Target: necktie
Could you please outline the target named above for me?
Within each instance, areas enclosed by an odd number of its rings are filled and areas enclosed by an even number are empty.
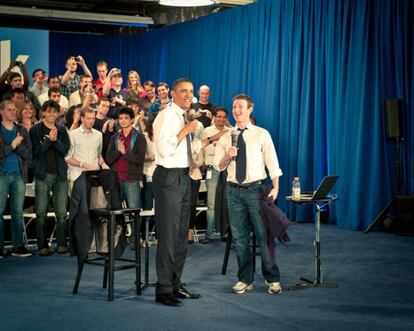
[[[241,183],[245,180],[246,176],[246,144],[244,139],[243,134],[246,129],[238,129],[240,132],[237,142],[237,148],[238,148],[236,160],[236,180],[240,183]]]
[[[191,147],[191,143],[190,134],[187,134],[186,136],[187,154],[189,162],[189,172],[191,175],[193,168],[192,156]],[[186,124],[188,123],[188,122],[184,112],[183,116],[185,125]]]

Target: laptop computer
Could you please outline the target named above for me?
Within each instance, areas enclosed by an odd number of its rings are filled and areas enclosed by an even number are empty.
[[[312,193],[305,193],[301,194],[300,199],[301,200],[314,200],[325,199],[327,198],[329,193],[335,184],[339,176],[325,176],[319,185],[317,189],[317,190]]]

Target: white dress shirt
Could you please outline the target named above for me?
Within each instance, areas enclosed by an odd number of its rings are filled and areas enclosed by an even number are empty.
[[[265,167],[268,169],[271,180],[272,179],[283,174],[280,168],[275,148],[268,130],[252,125],[250,122],[243,133],[243,137],[246,144],[246,177],[243,183],[246,184],[267,178]],[[224,134],[220,139],[217,144],[213,163],[214,167],[220,171],[225,170],[219,168],[219,164],[223,157],[227,155],[228,151],[231,146],[231,132],[229,131]],[[236,170],[236,161],[231,161],[227,167],[228,173],[227,181],[235,183],[238,183],[235,176]],[[234,129],[237,130],[237,125]]]
[[[154,134],[154,145],[155,163],[166,168],[186,168],[191,164],[187,154],[187,142],[186,138],[182,139],[179,144],[178,141],[177,134],[184,128],[185,124],[183,115],[185,111],[173,102],[171,102],[163,111],[159,112],[153,124]],[[201,141],[195,137],[192,144],[191,143],[193,152],[199,152],[201,148]]]
[[[67,160],[73,158],[83,163],[87,163],[96,164],[98,168],[99,161],[99,157],[102,152],[102,142],[103,140],[101,132],[93,129],[89,132],[87,132],[82,125],[76,129],[69,132],[70,144],[70,148],[65,158]],[[75,181],[82,173],[84,169],[74,166],[68,165],[68,177],[70,181]]]

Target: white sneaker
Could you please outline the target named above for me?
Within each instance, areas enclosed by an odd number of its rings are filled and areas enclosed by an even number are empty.
[[[232,289],[234,293],[241,294],[247,291],[249,291],[253,289],[253,284],[248,284],[241,282],[237,282],[232,288]]]
[[[268,285],[268,293],[273,294],[277,294],[282,292],[282,288],[281,287],[280,282],[274,282],[270,283],[266,282],[266,285]]]

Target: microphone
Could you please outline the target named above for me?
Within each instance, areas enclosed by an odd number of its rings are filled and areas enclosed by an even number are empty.
[[[187,113],[186,118],[188,123],[189,122],[194,121],[195,119],[195,115],[196,111],[194,109],[190,109]],[[193,132],[191,133],[190,134],[190,140],[192,141],[194,139],[195,135],[195,133]]]
[[[232,130],[231,133],[231,146],[236,148],[237,146],[238,139],[240,132],[241,131],[236,130]],[[235,158],[237,157],[233,157],[233,160],[237,159]]]
[[[195,116],[196,112],[194,109],[190,109],[187,114],[187,121],[191,121],[195,120]]]
[[[232,130],[231,133],[231,146],[233,147],[237,147],[238,137],[240,133],[238,130]]]

